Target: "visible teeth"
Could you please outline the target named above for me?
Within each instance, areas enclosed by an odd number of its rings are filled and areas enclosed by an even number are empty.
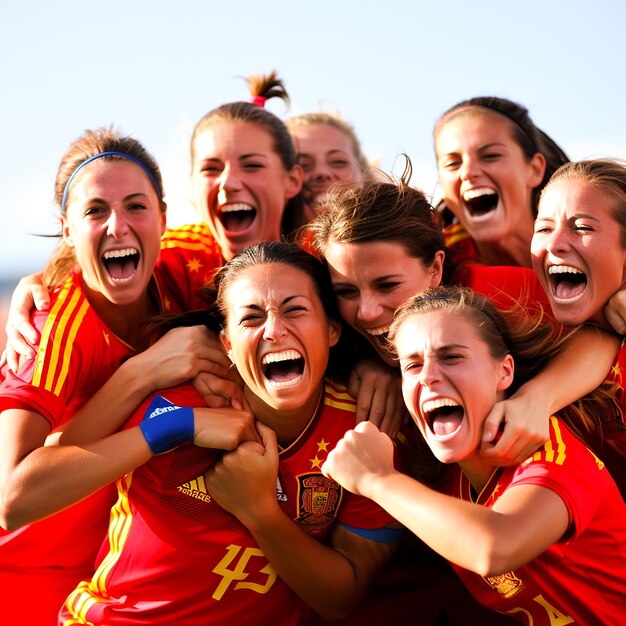
[[[367,334],[374,336],[379,336],[389,332],[390,325],[388,325],[384,327],[375,328],[369,329],[371,328],[366,328],[364,329]]]
[[[104,259],[117,258],[136,255],[138,253],[137,249],[133,248],[127,248],[125,249],[111,250],[104,252]]]
[[[571,266],[561,265],[553,265],[548,268],[548,273],[552,275],[553,274],[563,274],[567,273],[572,274],[585,274],[580,270]]]
[[[470,201],[476,198],[487,195],[494,195],[496,194],[495,190],[488,188],[478,188],[474,189],[471,189],[463,193],[463,199],[466,201]]]
[[[250,206],[249,204],[243,203],[234,203],[232,204],[228,204],[221,206],[219,210],[223,213],[241,211],[255,211],[254,207]]]
[[[455,406],[460,406],[457,402],[451,399],[447,398],[441,398],[439,399],[432,400],[424,402],[422,409],[423,413],[428,413],[433,411],[439,408],[446,406],[454,407]]]
[[[286,351],[279,352],[269,353],[263,356],[262,360],[262,364],[266,365],[270,363],[283,361],[290,360],[296,360],[302,358],[299,352],[295,350],[284,350]]]

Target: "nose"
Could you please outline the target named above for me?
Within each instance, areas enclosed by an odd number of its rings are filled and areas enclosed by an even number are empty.
[[[236,169],[229,165],[226,165],[217,179],[218,187],[219,185],[218,200],[221,204],[226,203],[229,195],[242,189],[242,182]]]
[[[287,332],[285,325],[280,315],[270,313],[267,318],[265,323],[263,335],[264,340],[271,342],[275,342],[286,336]]]
[[[107,229],[107,234],[112,237],[119,239],[128,232],[128,224],[124,212],[125,211],[113,208],[106,223]]]
[[[364,294],[362,292],[358,305],[357,318],[363,322],[373,322],[379,317],[381,308],[377,300],[370,295]]]
[[[425,357],[422,366],[420,374],[420,382],[422,386],[430,388],[437,382],[441,382],[441,373],[436,359]]]
[[[477,160],[469,156],[463,157],[462,163],[459,170],[459,175],[462,180],[470,180],[477,177],[479,175],[480,171],[479,165]]]
[[[320,163],[316,162],[314,169],[311,176],[311,180],[320,181],[328,180],[332,179],[333,174],[330,167],[325,163]]]
[[[545,235],[546,238],[545,245],[546,250],[551,253],[561,253],[568,250],[570,247],[569,233],[566,228],[557,225],[549,234]]]

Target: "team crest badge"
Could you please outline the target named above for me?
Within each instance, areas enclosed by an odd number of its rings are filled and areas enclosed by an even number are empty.
[[[490,577],[485,577],[484,580],[496,591],[504,598],[511,598],[524,589],[524,586],[521,580],[517,577],[513,571],[501,575]]]
[[[298,523],[310,526],[324,526],[334,521],[341,499],[341,489],[336,482],[318,473],[298,475],[298,504],[297,519]]]

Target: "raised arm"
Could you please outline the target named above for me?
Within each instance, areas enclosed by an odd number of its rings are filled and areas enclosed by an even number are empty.
[[[460,500],[433,490],[395,469],[393,463],[393,449],[390,439],[369,423],[365,422],[348,432],[329,455],[323,466],[323,472],[349,490],[369,498],[376,502],[447,560],[483,576],[490,576],[505,573],[534,559],[562,537],[568,528],[569,520],[567,506],[557,494],[543,487],[522,485],[502,495],[493,509]]]
[[[620,338],[592,326],[583,326],[570,338],[562,351],[544,369],[509,398],[497,403],[485,421],[481,453],[492,463],[503,466],[512,465],[523,461],[547,441],[549,432],[549,417],[559,410],[597,388],[606,378],[614,362],[619,348]]]
[[[3,529],[12,530],[46,517],[76,503],[147,461],[155,454],[163,453],[185,441],[191,441],[202,447],[231,450],[241,441],[258,439],[252,416],[249,412],[229,409],[189,408],[184,407],[149,418],[147,414],[139,425],[83,445],[59,445],[36,447],[20,461],[14,464],[13,470],[4,483],[0,520]],[[2,418],[13,420],[21,418],[25,425],[25,416],[20,416],[19,412],[10,411],[2,414]]]
[[[239,398],[241,394],[238,385],[227,378],[231,363],[217,337],[203,326],[173,328],[147,350],[134,356],[121,365],[107,382],[80,410],[74,417],[63,425],[62,431],[53,436],[63,444],[86,443],[100,439],[118,430],[145,398],[155,391],[169,388],[193,379],[203,372],[224,381],[225,393],[231,393],[234,398]],[[242,408],[240,400],[236,408]],[[218,407],[228,403],[217,403]],[[211,399],[205,395],[205,402]]]

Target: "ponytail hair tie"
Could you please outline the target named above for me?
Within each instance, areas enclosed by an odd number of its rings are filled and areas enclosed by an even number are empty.
[[[258,95],[254,95],[249,98],[248,102],[252,104],[256,105],[262,108],[264,108],[265,103],[267,99],[266,97]]]

